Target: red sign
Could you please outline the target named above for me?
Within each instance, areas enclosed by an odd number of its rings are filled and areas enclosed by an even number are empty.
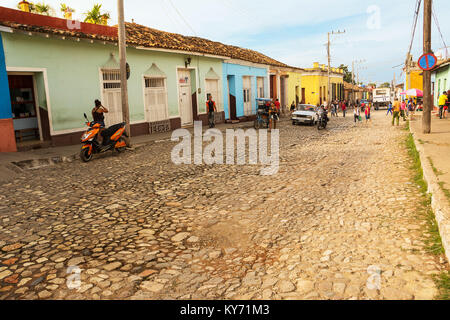
[[[438,60],[435,55],[431,53],[428,53],[423,55],[419,58],[418,63],[419,68],[425,71],[428,71],[432,69],[436,66]]]

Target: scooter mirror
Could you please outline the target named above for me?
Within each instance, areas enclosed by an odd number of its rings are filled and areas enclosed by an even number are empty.
[[[84,113],[84,116],[87,121],[88,119],[86,113]]]

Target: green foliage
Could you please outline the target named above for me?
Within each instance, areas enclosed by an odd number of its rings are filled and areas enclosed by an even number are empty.
[[[338,67],[344,71],[344,81],[348,83],[352,83],[355,84],[355,81],[352,80],[352,74],[349,70],[347,65],[342,64]]]
[[[67,12],[72,12],[72,13],[76,11],[72,8],[66,5],[65,3],[61,3],[60,6],[60,11],[64,13]]]
[[[423,195],[422,210],[423,208],[428,230],[429,237],[424,240],[427,251],[434,255],[441,255],[445,253],[439,231],[439,228],[434,214],[431,207],[431,196],[427,192],[428,186],[423,176],[423,171],[420,158],[420,154],[417,150],[414,140],[413,135],[409,134],[407,137],[406,144],[408,153],[412,160],[412,169],[415,173],[413,177],[414,182],[418,185],[420,191]]]
[[[443,271],[437,276],[435,276],[434,280],[440,293],[439,294],[436,298],[440,300],[450,300],[450,272],[448,271]]]
[[[380,88],[390,88],[391,86],[392,85],[388,82],[386,82],[382,84],[381,83]]]
[[[100,4],[95,4],[93,8],[89,11],[85,13],[86,17],[84,21],[85,22],[97,24],[100,24],[102,15],[101,10],[102,5]]]
[[[50,6],[44,3],[38,3],[34,5],[35,11],[36,13],[49,16],[52,9]]]

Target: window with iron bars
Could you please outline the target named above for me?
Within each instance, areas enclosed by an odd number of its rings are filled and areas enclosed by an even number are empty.
[[[119,89],[121,88],[120,71],[121,70],[102,70],[103,84],[103,88],[106,90],[111,89],[109,90]]]

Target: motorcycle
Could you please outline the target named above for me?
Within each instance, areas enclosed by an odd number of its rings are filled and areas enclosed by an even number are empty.
[[[320,130],[325,129],[329,120],[326,111],[319,111],[318,114],[318,130]]]
[[[80,140],[83,144],[80,153],[80,157],[84,163],[92,160],[94,154],[104,153],[111,150],[121,153],[125,151],[127,146],[126,142],[123,136],[128,137],[127,133],[125,131],[126,123],[122,123],[114,125],[109,128],[104,130],[100,133],[103,138],[103,142],[101,145],[98,141],[97,138],[101,128],[101,124],[89,121],[86,114],[84,114],[86,121],[86,125],[89,127]]]

